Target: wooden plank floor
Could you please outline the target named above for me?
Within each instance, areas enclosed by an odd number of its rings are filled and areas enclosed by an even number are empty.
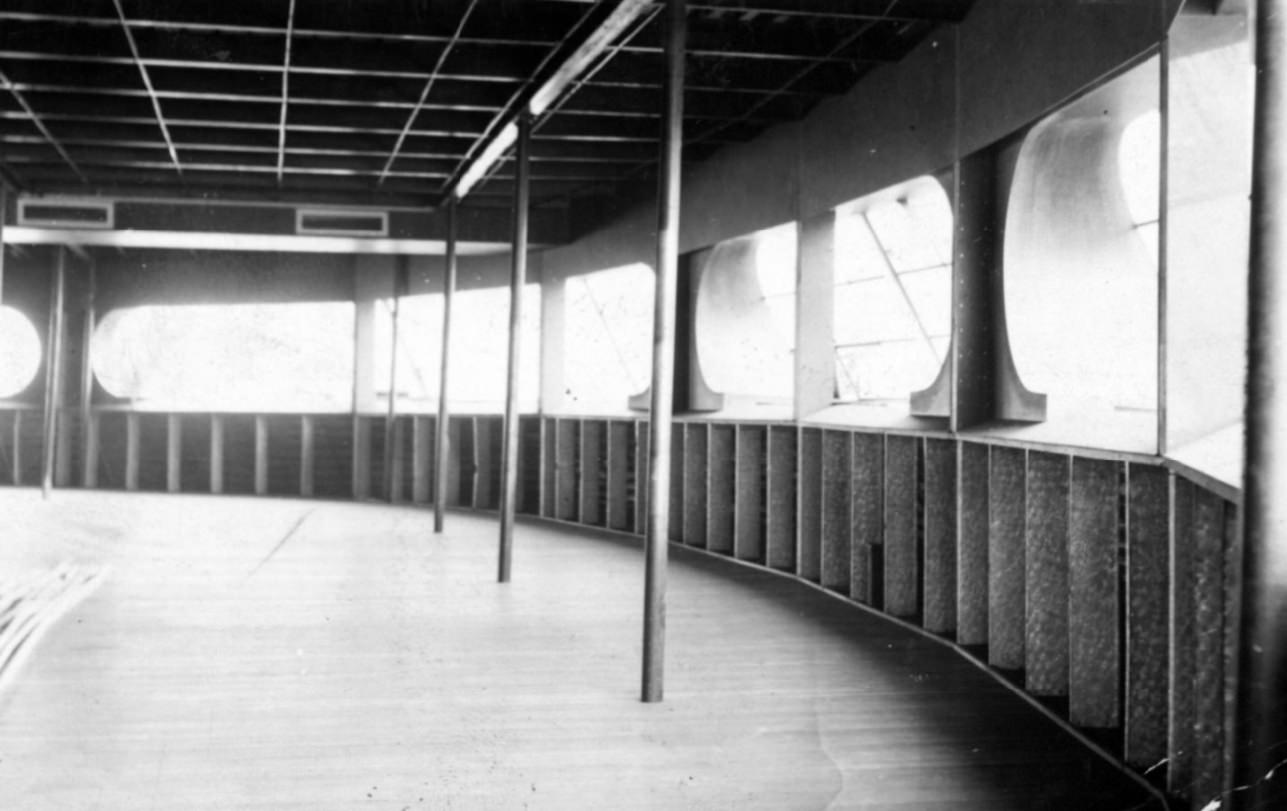
[[[0,699],[0,781],[6,809],[839,808],[906,809],[1143,809],[1147,798],[1022,702],[949,650],[793,581],[679,550],[671,566],[667,701],[653,706],[637,702],[643,555],[634,543],[550,526],[522,525],[517,533],[513,584],[494,584],[494,520],[452,514],[445,536],[432,536],[430,514],[405,508],[283,500],[64,492],[47,505],[29,490],[0,491],[7,536],[0,562],[6,575],[65,562],[110,566],[101,586],[59,621]]]

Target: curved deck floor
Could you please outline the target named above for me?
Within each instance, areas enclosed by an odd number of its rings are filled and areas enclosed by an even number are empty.
[[[2,572],[69,561],[110,565],[104,584],[60,620],[0,699],[0,777],[6,808],[55,809],[779,808],[1126,809],[1151,807],[1143,794],[1020,700],[948,649],[786,578],[676,550],[670,571],[667,701],[651,706],[638,702],[642,553],[634,543],[545,525],[518,528],[513,584],[495,585],[495,521],[484,517],[451,515],[446,535],[434,537],[428,512],[359,504],[65,492],[46,505],[31,491],[4,491],[0,503],[13,529],[0,554]]]

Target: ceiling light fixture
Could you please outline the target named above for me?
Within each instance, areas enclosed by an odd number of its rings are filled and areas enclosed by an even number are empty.
[[[575,80],[636,20],[653,4],[653,0],[622,0],[600,25],[565,59],[563,63],[536,91],[527,102],[525,114],[539,116],[550,108]],[[479,181],[483,179],[496,161],[500,159],[517,139],[518,131],[515,121],[511,120],[470,165],[452,191],[453,196],[458,200],[463,200]]]
[[[623,0],[610,15],[564,62],[560,67],[533,95],[528,104],[531,115],[538,116],[545,112],[572,83],[652,4],[652,0]]]

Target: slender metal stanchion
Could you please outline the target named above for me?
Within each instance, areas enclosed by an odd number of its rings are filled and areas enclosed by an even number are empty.
[[[663,699],[666,573],[668,557],[671,426],[673,411],[673,380],[675,345],[675,309],[678,263],[684,69],[686,22],[684,0],[667,0],[665,15],[665,57],[663,135],[658,206],[658,232],[650,422],[648,519],[645,536],[645,592],[642,676],[642,701],[654,703]]]
[[[1287,808],[1287,641],[1287,387],[1287,246],[1287,0],[1262,0],[1258,7],[1255,46],[1257,71],[1249,279],[1248,368],[1242,522],[1243,550],[1242,623],[1234,782],[1240,788],[1231,794],[1232,805],[1240,809]]]
[[[57,253],[57,262],[51,284],[51,298],[48,329],[44,407],[44,421],[42,435],[42,496],[47,499],[52,491],[56,449],[62,370],[62,342],[66,263],[67,249],[61,246]]]
[[[398,364],[400,330],[400,312],[401,298],[407,286],[407,256],[397,255],[393,288],[391,319],[391,339],[388,399],[384,437],[384,479],[385,499],[392,503],[396,492],[394,477],[398,471],[395,462],[397,451],[396,442],[397,438],[396,427],[397,368]]]
[[[94,487],[96,462],[95,431],[92,423],[93,417],[92,408],[94,375],[92,351],[93,347],[93,334],[96,324],[97,277],[96,266],[91,257],[88,269],[88,286],[81,339],[80,419],[81,458],[82,468],[81,474],[83,487]]]
[[[4,231],[4,221],[7,208],[8,198],[8,187],[2,182],[0,182],[0,303],[3,303],[4,272],[5,256],[6,252],[3,239]]]
[[[443,530],[445,507],[448,495],[449,425],[448,389],[452,308],[457,274],[457,201],[453,198],[447,204],[447,236],[440,366],[439,394],[434,452],[434,532],[440,534]]]
[[[513,529],[516,509],[519,432],[518,407],[519,372],[521,343],[521,303],[526,274],[529,204],[529,157],[532,120],[530,113],[525,111],[519,116],[516,159],[516,183],[514,201],[514,226],[511,265],[511,284],[506,408],[504,419],[498,579],[502,584],[510,581],[512,565]]]

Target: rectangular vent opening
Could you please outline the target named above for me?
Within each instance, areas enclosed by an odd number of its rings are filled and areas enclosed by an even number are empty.
[[[50,226],[109,229],[114,226],[114,205],[112,201],[69,199],[31,198],[19,200],[18,213],[18,225],[27,226]]]
[[[299,234],[383,237],[388,235],[388,212],[313,210],[301,209],[297,211],[296,230]]]

